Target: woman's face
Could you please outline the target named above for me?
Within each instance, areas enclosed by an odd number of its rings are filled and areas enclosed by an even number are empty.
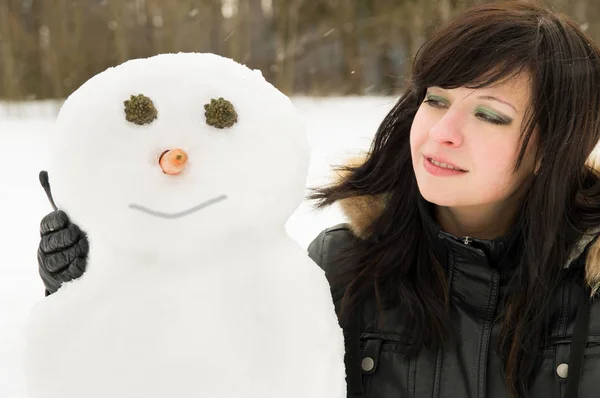
[[[535,136],[530,141],[524,159],[519,169],[514,173],[514,167],[521,145],[520,137],[523,119],[530,102],[530,86],[528,77],[521,75],[496,85],[478,89],[461,88],[451,89],[430,87],[413,121],[410,136],[412,161],[420,192],[426,200],[441,206],[456,207],[467,207],[499,204],[513,196],[533,173],[535,165]]]

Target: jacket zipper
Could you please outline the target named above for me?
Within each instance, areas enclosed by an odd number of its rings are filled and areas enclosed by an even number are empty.
[[[443,232],[439,232],[437,237],[445,239],[453,244],[457,244],[467,248],[475,252],[481,256],[486,256],[483,250],[473,246],[473,238],[466,236],[462,238],[459,238],[453,235]]]
[[[453,235],[442,231],[437,235],[440,237],[457,242],[459,242],[467,246],[468,246],[472,247],[473,239],[473,238],[469,236],[457,237]]]
[[[486,396],[487,360],[495,309],[497,304],[499,285],[499,274],[494,270],[492,274],[491,286],[488,295],[488,303],[486,307],[480,344],[480,348],[477,373],[477,397],[482,398]],[[475,251],[482,256],[485,256],[484,251],[472,245],[473,241],[472,237],[466,236],[459,238],[453,235],[443,232],[439,234],[455,244],[462,244]],[[439,391],[441,372],[441,352],[438,351],[438,356],[436,362],[436,370],[434,386],[434,397],[440,397],[441,392]],[[451,255],[452,266],[454,263],[453,255]]]

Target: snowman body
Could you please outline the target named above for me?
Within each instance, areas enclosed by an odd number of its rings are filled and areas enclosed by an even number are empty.
[[[229,252],[194,260],[178,259],[175,267],[166,259],[150,264],[136,263],[130,258],[97,259],[114,262],[110,266],[129,270],[119,273],[118,279],[98,277],[91,269],[96,265],[90,255],[90,272],[79,281],[65,287],[37,308],[29,337],[28,375],[35,382],[30,389],[30,398],[125,397],[253,397],[324,398],[345,396],[343,356],[343,344],[333,311],[322,310],[329,299],[329,290],[323,273],[290,238],[280,237],[260,246],[230,247]]]
[[[336,317],[326,275],[286,233],[284,224],[304,198],[309,154],[303,123],[289,99],[264,80],[261,74],[233,61],[211,54],[181,53],[129,61],[93,77],[67,99],[58,116],[46,164],[56,204],[89,236],[90,249],[86,271],[81,278],[67,283],[33,309],[26,338],[24,365],[30,398],[157,398],[161,397],[260,398],[341,398],[345,396],[343,334]]]

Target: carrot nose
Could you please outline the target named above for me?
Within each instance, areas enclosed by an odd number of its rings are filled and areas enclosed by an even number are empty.
[[[184,150],[180,149],[172,149],[164,152],[159,159],[159,163],[162,169],[165,174],[174,175],[181,173],[185,168],[187,164],[188,159],[188,155]]]

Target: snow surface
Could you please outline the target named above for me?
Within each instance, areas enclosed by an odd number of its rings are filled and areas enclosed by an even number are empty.
[[[36,251],[39,238],[38,228],[40,219],[49,211],[50,207],[38,182],[38,172],[45,167],[42,160],[47,141],[47,132],[53,125],[57,105],[50,102],[24,105],[3,105],[0,109],[0,206],[0,239],[3,256],[0,265],[0,396],[10,398],[25,398],[26,394],[21,366],[21,352],[24,342],[23,328],[33,304],[43,299],[43,287],[37,273]],[[382,118],[393,105],[394,98],[348,98],[326,99],[295,98],[294,102],[306,118],[311,157],[308,185],[313,186],[327,181],[330,176],[330,165],[340,163],[345,158],[367,149],[373,134]],[[336,208],[316,213],[305,201],[287,223],[288,233],[305,248],[321,229],[344,220]]]

